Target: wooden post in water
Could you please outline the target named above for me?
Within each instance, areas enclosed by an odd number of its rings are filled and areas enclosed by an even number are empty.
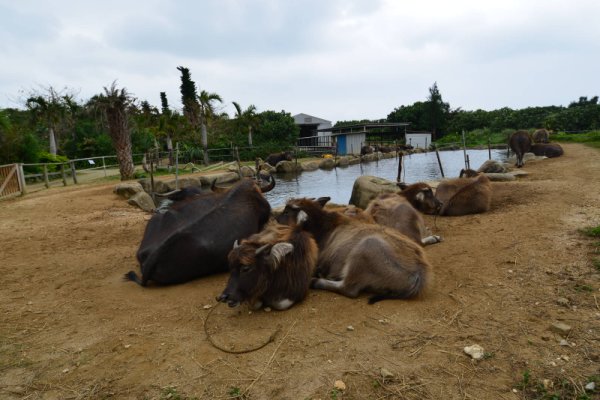
[[[466,168],[469,169],[470,169],[470,161],[469,156],[467,153],[466,160]]]
[[[401,154],[399,154],[398,159],[398,167],[397,178],[397,182],[401,182],[402,166],[403,155]]]
[[[488,158],[490,161],[492,157],[491,156],[491,140],[489,136],[488,137]]]
[[[50,187],[48,175],[48,171],[47,164],[44,164],[43,167],[43,176],[46,189]]]
[[[65,164],[64,163],[60,165],[61,170],[61,174],[63,183],[63,186],[67,186],[67,181],[65,168]]]
[[[465,169],[468,169],[468,160],[466,150],[466,145],[465,134],[464,130],[462,130],[462,134],[463,150],[464,157]]]
[[[435,148],[436,155],[440,170],[442,178],[444,178],[445,177],[443,168],[439,154],[439,152],[437,146]]]

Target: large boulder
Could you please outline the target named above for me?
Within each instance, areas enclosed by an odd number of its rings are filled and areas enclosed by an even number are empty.
[[[277,172],[277,171],[276,167],[269,165],[271,164],[265,163],[261,163],[263,164],[258,164],[261,166],[259,167],[260,171],[265,171],[271,174],[273,174]]]
[[[503,173],[507,172],[507,168],[504,165],[504,164],[498,161],[494,160],[487,160],[479,167],[478,172],[491,173]]]
[[[256,174],[255,168],[250,166],[241,166],[240,171],[242,177],[254,177]]]
[[[343,156],[337,159],[337,166],[340,167],[347,167],[350,163],[350,158],[346,156]]]
[[[289,161],[285,160],[277,163],[276,167],[276,171],[278,172],[285,173],[289,173],[298,172],[302,170],[302,168],[300,164],[298,164],[294,161]]]
[[[161,180],[154,179],[154,192],[159,193],[165,193],[171,191],[168,184],[165,182]],[[144,190],[145,191],[149,193],[152,192],[151,181],[149,178],[144,178],[146,179],[141,179],[138,181],[141,185]]]
[[[139,182],[124,182],[116,185],[113,190],[114,193],[126,199],[130,198],[136,194],[144,190],[142,186]]]
[[[301,163],[301,167],[303,171],[314,171],[318,169],[319,167],[319,163],[315,161],[309,161]]]
[[[155,209],[155,205],[153,199],[149,194],[144,191],[140,191],[130,198],[129,198],[128,202],[130,205],[134,205],[138,207],[147,212],[151,212]]]
[[[381,193],[395,192],[399,192],[400,190],[396,183],[382,178],[371,176],[361,176],[356,179],[354,183],[351,197],[349,203],[363,209],[365,209],[371,200]]]
[[[165,181],[166,186],[167,184],[168,190],[166,191],[172,191],[178,189],[189,187],[200,187],[201,185],[200,179],[196,177],[187,177],[183,178],[179,178],[176,183],[176,180]],[[160,192],[163,193],[165,192]]]
[[[330,170],[334,168],[335,167],[335,163],[334,159],[328,158],[327,158],[320,161],[319,166],[320,169]]]
[[[235,172],[222,172],[224,173],[219,173],[207,175],[200,176],[199,178],[202,186],[210,186],[214,183],[217,184],[221,184],[234,182],[239,180],[239,175]]]

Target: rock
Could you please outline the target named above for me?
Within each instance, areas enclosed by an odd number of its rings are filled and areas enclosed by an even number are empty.
[[[207,175],[200,176],[199,179],[202,186],[211,186],[214,181],[216,185],[217,184],[221,184],[234,182],[239,180],[239,175],[234,172],[222,172],[224,173],[219,173]]]
[[[328,158],[320,161],[319,166],[320,170],[321,169],[329,170],[334,168],[335,166],[335,161],[332,159]]]
[[[519,170],[515,170],[510,172],[510,174],[516,177],[516,178],[525,177],[529,175],[529,173],[528,172],[521,169]]]
[[[250,166],[241,166],[240,171],[242,177],[254,177],[256,174],[255,168],[254,168]]]
[[[285,160],[278,163],[277,162],[276,171],[278,172],[285,173],[289,173],[298,172],[302,170],[302,168],[300,164],[298,164],[294,161],[289,161]]]
[[[361,161],[360,157],[358,157],[350,156],[348,159],[349,165],[352,165],[359,164]]]
[[[364,175],[357,178],[354,183],[351,197],[349,203],[354,205],[359,208],[366,209],[369,202],[379,194],[381,193],[394,192],[399,192],[400,190],[396,184],[396,183],[385,179],[372,176],[368,176]]]
[[[176,188],[180,189],[188,187],[201,187],[201,182],[199,178],[187,177],[185,178],[180,178],[176,181],[175,179],[171,180],[165,182],[168,188],[167,192],[171,191],[176,190]]]
[[[596,389],[596,385],[595,382],[590,382],[586,384],[584,388],[585,388],[586,391],[594,391]]]
[[[349,158],[344,156],[345,157],[340,157],[337,161],[337,166],[342,167],[346,167],[350,164],[350,160]]]
[[[388,370],[384,368],[381,368],[380,373],[382,377],[382,378],[386,379],[390,379],[394,377],[394,374],[392,373]]]
[[[278,171],[277,170],[273,165],[272,167],[269,163],[264,163],[260,165],[259,170],[262,171],[267,171],[267,172],[272,174]]]
[[[559,343],[560,346],[570,346],[569,342],[564,339],[561,339]]]
[[[551,325],[549,329],[553,332],[557,333],[563,336],[567,336],[571,331],[572,327],[564,323],[560,322],[556,322]]]
[[[170,191],[169,187],[168,186],[164,181],[155,179],[154,182],[154,191],[157,193],[165,193]],[[145,191],[149,193],[152,191],[151,183],[151,179],[141,179],[137,182],[139,182],[144,190]]]
[[[346,330],[349,331],[353,331],[355,330],[353,326],[352,325],[348,325],[350,326],[347,326]]]
[[[542,334],[541,339],[545,341],[549,341],[551,337],[548,335],[543,335]]]
[[[565,307],[569,307],[570,305],[570,301],[568,299],[564,298],[560,297],[562,298],[558,298],[556,301],[557,304],[562,306]]]
[[[147,212],[151,212],[155,209],[155,205],[153,200],[151,196],[143,191],[136,194],[128,200],[128,204],[136,206]]]
[[[548,379],[543,379],[542,382],[542,384],[545,390],[549,390],[553,388],[554,385],[552,381]]]
[[[470,355],[472,359],[478,360],[483,359],[484,355],[484,349],[480,346],[476,344],[475,345],[467,346],[463,349],[466,354]]]
[[[507,168],[505,167],[503,163],[500,162],[495,160],[487,160],[481,165],[477,171],[479,172],[490,173],[503,173],[507,172]]]
[[[344,391],[346,390],[346,386],[344,382],[340,380],[336,380],[334,383],[334,388],[340,390],[340,391]]]
[[[114,193],[126,199],[130,198],[134,195],[144,190],[142,186],[139,182],[124,182],[116,185],[113,190]]]
[[[309,162],[304,162],[300,164],[303,171],[314,171],[318,169],[319,169],[319,163],[315,161],[307,161]]]

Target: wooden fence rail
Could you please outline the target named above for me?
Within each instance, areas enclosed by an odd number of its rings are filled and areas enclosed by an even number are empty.
[[[21,164],[9,164],[0,166],[0,199],[2,199],[23,194],[24,189],[24,182],[22,168]]]

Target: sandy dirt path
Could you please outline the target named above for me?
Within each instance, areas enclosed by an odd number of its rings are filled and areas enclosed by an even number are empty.
[[[426,218],[434,233],[444,236],[444,242],[426,249],[436,277],[428,296],[414,301],[389,300],[368,306],[366,298],[348,299],[332,293],[312,291],[306,301],[285,312],[249,312],[245,306],[235,309],[215,305],[214,297],[222,290],[228,277],[223,274],[177,286],[144,288],[122,280],[123,273],[137,268],[135,254],[149,216],[111,193],[114,184],[68,186],[34,193],[22,198],[0,202],[0,399],[230,399],[535,399],[554,392],[573,400],[583,394],[583,385],[600,375],[600,273],[593,265],[595,242],[581,235],[579,228],[600,225],[600,150],[567,143],[564,157],[528,162],[524,169],[530,175],[514,182],[493,183],[494,197],[491,211],[477,216]],[[276,332],[273,342],[258,351],[233,355],[214,348],[207,340],[205,326],[214,341],[229,349],[242,350],[263,342]],[[464,345],[483,345],[486,359],[475,362],[462,352]],[[548,329],[556,321],[571,326],[565,346],[560,346],[561,336]],[[344,381],[345,390],[335,389],[335,380]],[[589,398],[599,398],[597,393],[588,393]]]

